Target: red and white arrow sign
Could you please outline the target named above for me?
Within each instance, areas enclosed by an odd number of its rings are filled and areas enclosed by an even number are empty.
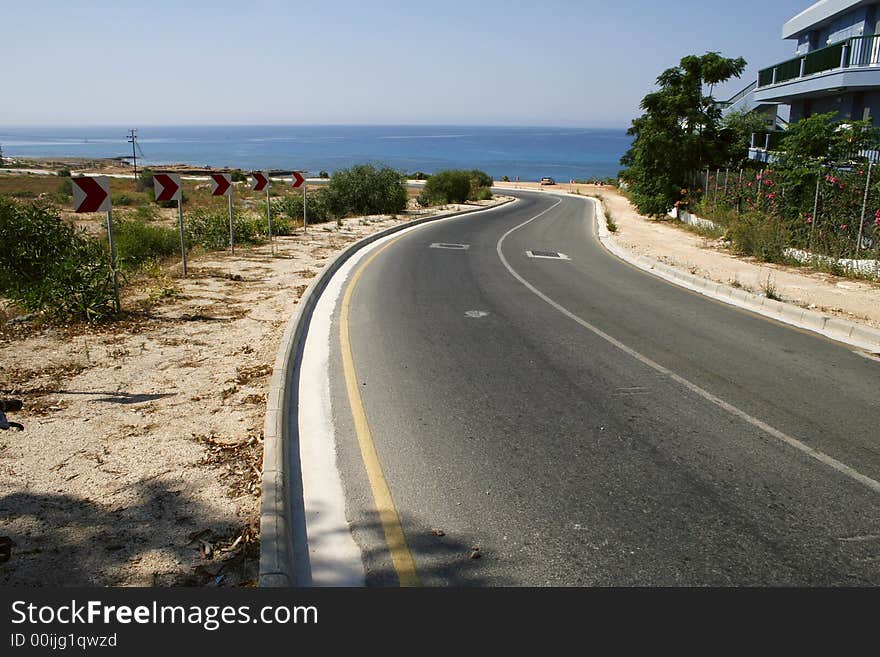
[[[217,196],[229,196],[232,190],[231,183],[231,176],[228,174],[211,174],[212,188],[212,195]]]
[[[74,211],[78,213],[87,212],[109,211],[111,207],[109,180],[106,176],[92,177],[81,176],[72,178],[72,186]]]
[[[156,201],[162,201],[181,200],[181,183],[179,175],[172,174],[156,173],[153,177],[155,189]]]
[[[299,172],[295,171],[292,173],[293,179],[293,185],[292,183],[293,188],[298,188],[302,186],[305,181],[305,179]]]
[[[252,172],[252,189],[255,191],[262,191],[266,188],[269,183],[269,175],[265,172]]]

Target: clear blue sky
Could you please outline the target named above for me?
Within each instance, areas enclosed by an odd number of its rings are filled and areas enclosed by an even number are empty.
[[[41,1],[9,2],[3,7],[0,125],[317,124],[459,124],[627,126],[660,72],[688,54],[716,50],[727,56],[744,56],[750,65],[744,76],[715,95],[730,96],[764,67],[792,56],[795,43],[781,40],[781,23],[812,4],[809,0],[593,1],[532,0],[334,1],[326,3],[265,0],[189,0]]]

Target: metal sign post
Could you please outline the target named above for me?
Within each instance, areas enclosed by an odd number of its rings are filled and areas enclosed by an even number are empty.
[[[856,249],[855,253],[857,259],[861,248],[868,198],[874,162],[870,161],[868,169],[865,188],[860,222],[858,234],[856,240]]]
[[[229,239],[231,255],[234,255],[233,211],[231,175],[227,174],[211,174],[212,186],[212,196],[227,196],[228,200],[229,216]]]
[[[275,251],[273,237],[273,229],[272,224],[271,209],[270,194],[269,185],[267,185],[266,188],[267,217],[269,237],[270,243],[271,253],[274,257]]]
[[[114,289],[114,307],[117,314],[121,311],[119,296],[118,269],[112,219],[112,207],[110,194],[109,179],[105,176],[92,177],[80,176],[72,179],[72,185],[74,212],[80,213],[85,212],[95,212],[106,211],[111,273],[113,277]]]
[[[252,177],[252,189],[255,191],[261,191],[265,189],[266,195],[267,212],[268,232],[272,256],[275,252],[273,238],[273,230],[271,214],[270,195],[270,182],[268,172],[253,172]]]
[[[187,276],[187,265],[186,246],[182,206],[182,187],[179,175],[173,174],[157,173],[153,176],[156,198],[157,201],[167,201],[176,200],[178,211],[180,240],[183,276]]]
[[[113,278],[114,290],[114,302],[115,312],[118,314],[121,310],[119,291],[117,259],[112,219],[112,207],[108,202],[107,213],[107,225],[111,264],[111,270]]]
[[[292,176],[292,185],[294,189],[298,188],[302,186],[303,190],[303,212],[304,232],[307,232],[307,213],[306,202],[307,204],[305,179],[299,171],[293,171]]]
[[[235,255],[234,244],[234,237],[233,214],[233,208],[232,195],[231,193],[227,196],[228,200],[229,220],[229,231],[230,243],[231,255],[234,256]]]

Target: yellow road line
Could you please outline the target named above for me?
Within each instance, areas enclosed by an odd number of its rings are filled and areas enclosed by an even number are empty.
[[[352,295],[363,272],[380,253],[400,239],[391,241],[371,255],[355,272],[345,292],[341,306],[340,321],[340,335],[343,366],[350,406],[352,410],[359,446],[372,491],[376,507],[384,532],[387,545],[401,586],[420,586],[421,582],[416,570],[387,481],[384,476],[361,397],[350,343],[349,324],[349,308]]]

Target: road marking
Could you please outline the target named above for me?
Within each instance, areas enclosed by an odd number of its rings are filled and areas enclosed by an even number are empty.
[[[471,310],[464,313],[465,316],[471,318],[481,318],[489,315],[489,312],[485,311],[477,310]]]
[[[441,249],[458,250],[468,250],[470,245],[468,244],[439,243],[432,243],[429,248]]]
[[[541,259],[570,260],[570,257],[565,254],[559,252],[545,251],[537,251],[527,250],[525,252],[528,257],[532,258]]]
[[[351,298],[361,275],[376,257],[401,238],[398,237],[378,249],[355,271],[343,297],[340,313],[340,336],[343,367],[347,390],[361,454],[373,494],[375,504],[384,532],[389,551],[401,586],[420,586],[421,583],[401,525],[400,518],[392,497],[390,488],[384,475],[369,425],[359,388],[350,342],[349,325],[349,310]]]
[[[538,219],[561,203],[561,198],[556,203],[535,216],[509,230],[501,236],[496,245],[496,251],[502,263],[511,275],[537,296],[564,315],[633,358],[736,417],[759,429],[766,434],[794,448],[865,486],[876,493],[880,493],[880,482],[876,481],[828,455],[790,436],[718,397],[630,347],[576,315],[539,290],[513,269],[502,253],[502,244],[509,235],[530,223]]]

